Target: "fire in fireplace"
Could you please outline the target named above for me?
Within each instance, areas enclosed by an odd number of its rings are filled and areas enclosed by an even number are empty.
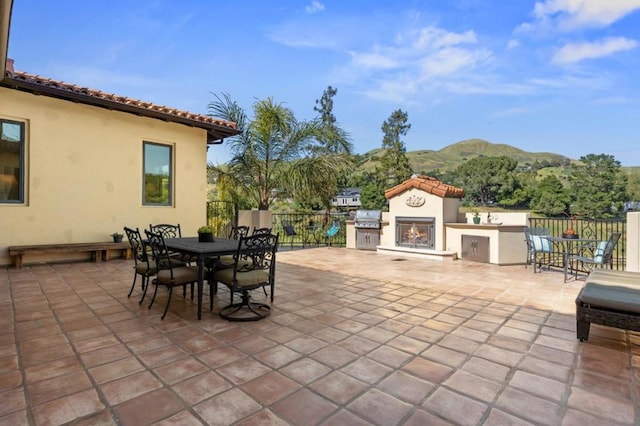
[[[396,217],[396,246],[405,247],[427,249],[434,249],[435,245],[435,217]]]

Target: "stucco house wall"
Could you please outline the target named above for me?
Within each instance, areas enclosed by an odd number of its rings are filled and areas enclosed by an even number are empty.
[[[0,203],[0,265],[9,264],[8,245],[109,241],[111,232],[122,231],[124,226],[146,228],[151,223],[180,223],[184,234],[195,235],[196,229],[206,221],[206,171],[207,131],[204,129],[46,96],[0,87],[0,118],[25,122],[26,156],[25,187],[25,203],[20,205]],[[173,205],[169,207],[147,206],[142,205],[143,159],[143,141],[173,145],[173,174],[174,180]]]

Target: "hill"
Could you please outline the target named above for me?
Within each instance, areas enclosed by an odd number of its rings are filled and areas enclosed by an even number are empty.
[[[573,160],[558,154],[544,152],[540,153],[528,152],[506,144],[496,144],[480,139],[472,139],[458,142],[438,150],[429,150],[407,151],[407,157],[415,173],[426,173],[438,169],[442,171],[453,170],[467,160],[481,156],[505,156],[516,159],[521,166],[538,162],[553,165],[567,164]],[[373,169],[374,165],[373,159],[383,154],[381,149],[375,149],[363,154],[364,163],[360,166],[364,170]]]

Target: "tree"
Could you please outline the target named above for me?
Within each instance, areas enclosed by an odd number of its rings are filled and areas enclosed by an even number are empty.
[[[480,156],[472,159],[461,165],[457,168],[455,173],[457,186],[462,187],[465,191],[465,200],[477,204],[486,205],[490,203],[497,202],[503,198],[507,198],[512,195],[517,186],[517,180],[515,171],[518,164],[516,160],[505,156],[491,157]]]
[[[384,135],[382,143],[382,147],[385,151],[380,161],[380,165],[379,172],[387,183],[387,187],[391,187],[401,183],[410,177],[413,173],[406,154],[406,148],[401,138],[407,133],[411,126],[408,122],[408,114],[399,109],[392,113],[390,117],[383,122],[382,129]]]
[[[627,199],[630,201],[640,201],[640,173],[636,172],[634,173],[629,173],[627,180]]]
[[[333,98],[337,93],[338,90],[328,86],[323,93],[321,99],[315,101],[314,111],[318,112],[321,128],[321,132],[318,139],[318,146],[311,146],[311,151],[323,154],[351,154],[353,147],[350,141],[350,137],[338,124],[333,112]]]
[[[602,218],[613,217],[620,214],[623,210],[623,205],[626,200],[626,189],[627,177],[621,171],[621,165],[613,156],[604,154],[589,154],[580,158],[580,164],[572,164],[569,179],[572,199],[571,214],[580,215],[591,218]]]
[[[315,101],[314,111],[319,113],[320,132],[315,142],[308,147],[311,155],[318,158],[329,157],[334,161],[339,161],[343,162],[342,172],[337,172],[313,177],[316,183],[311,186],[315,189],[313,193],[299,194],[305,198],[296,201],[303,205],[320,204],[328,212],[331,208],[331,202],[341,188],[345,186],[353,161],[351,154],[353,147],[348,134],[339,126],[333,112],[333,97],[337,94],[337,90],[328,85],[320,100]]]
[[[211,166],[217,176],[217,182],[226,188],[233,188],[234,196],[248,200],[261,210],[267,210],[276,198],[299,193],[312,193],[325,184],[324,177],[338,173],[345,167],[344,161],[337,161],[335,156],[310,156],[310,149],[322,134],[319,120],[307,121],[298,121],[292,111],[270,98],[255,101],[253,105],[253,120],[249,118],[241,107],[226,94],[222,94],[207,106],[212,115],[230,121],[236,122],[241,133],[228,140],[232,155],[227,169]]]
[[[570,198],[565,190],[561,181],[555,175],[550,175],[543,178],[535,189],[531,202],[530,208],[535,212],[543,214],[547,216],[558,216],[569,211]]]

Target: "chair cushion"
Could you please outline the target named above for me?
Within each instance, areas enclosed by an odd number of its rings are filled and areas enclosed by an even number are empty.
[[[254,270],[246,272],[240,272],[236,274],[237,283],[233,282],[234,268],[230,268],[216,271],[214,276],[216,280],[228,286],[241,288],[246,287],[254,287],[262,285],[266,285],[269,281],[269,270]]]
[[[233,269],[235,265],[235,260],[233,255],[225,255],[227,256],[222,256],[216,261],[215,266],[215,270],[221,270],[230,268]],[[242,267],[244,265],[250,265],[252,261],[244,259],[246,260],[241,259],[239,262],[239,267]]]
[[[140,262],[136,264],[136,273],[143,275],[148,274],[154,274],[156,271],[156,265],[154,261],[153,260],[149,260],[148,267],[146,262]]]
[[[530,235],[531,242],[533,247],[535,251],[540,252],[550,253],[552,250],[551,245],[551,241],[543,236],[537,235]]]
[[[598,263],[600,263],[603,261],[603,257],[608,243],[608,241],[600,241],[596,247],[595,251],[594,252],[594,256],[593,260]]]
[[[198,281],[198,266],[189,266],[187,267],[182,267],[170,269],[166,269],[160,270],[157,274],[156,279],[159,284],[164,285],[170,285],[177,286],[186,284]],[[171,271],[173,271],[173,283],[171,280]]]

